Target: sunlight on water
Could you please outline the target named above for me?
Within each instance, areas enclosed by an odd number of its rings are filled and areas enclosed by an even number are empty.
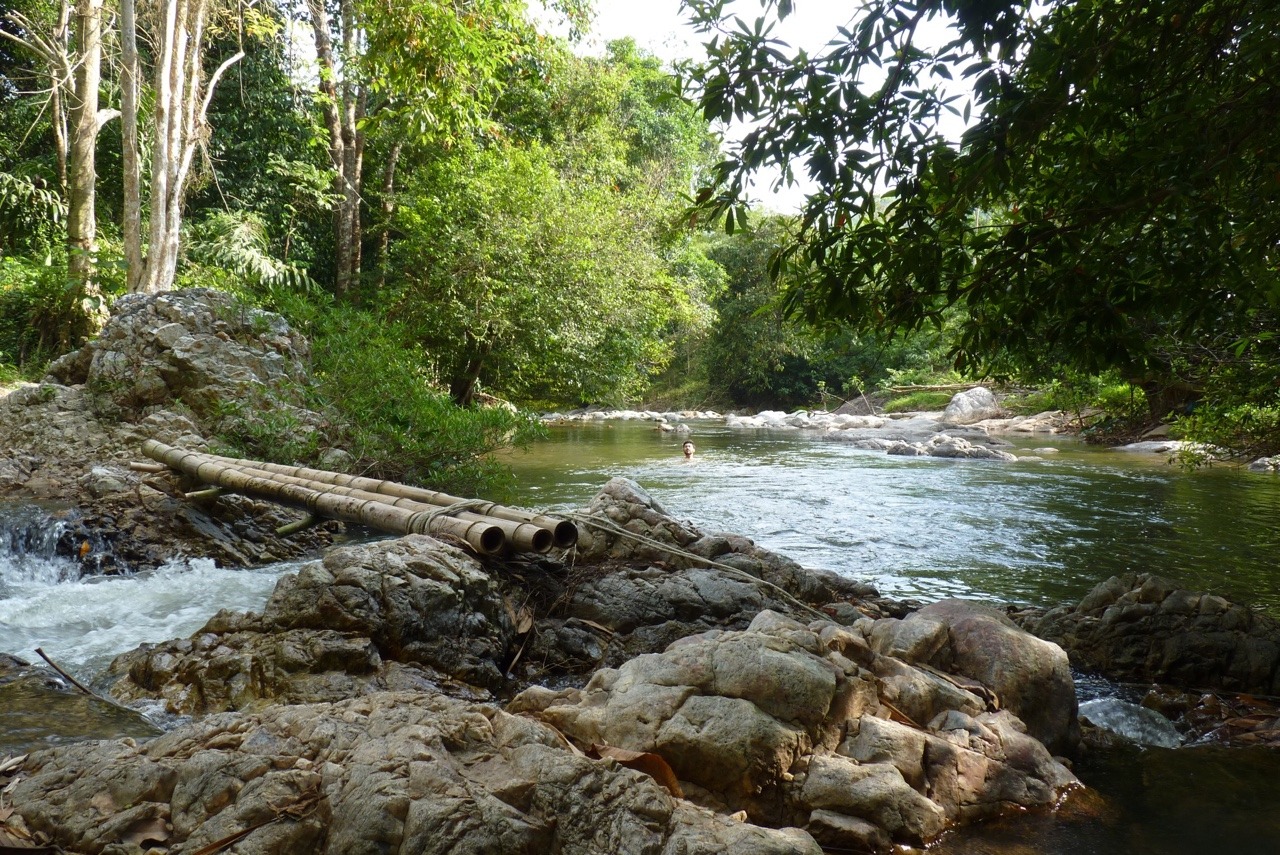
[[[1230,467],[1187,473],[1155,455],[1134,455],[1090,447],[1069,438],[1016,437],[1018,463],[895,457],[821,439],[815,432],[729,429],[718,423],[692,423],[698,454],[691,464],[680,458],[681,435],[658,432],[648,423],[608,422],[596,425],[551,428],[551,438],[509,458],[519,481],[511,502],[562,510],[583,507],[613,474],[638,480],[672,515],[692,521],[703,529],[740,532],[805,564],[872,581],[887,595],[931,600],[954,595],[1049,605],[1075,600],[1112,574],[1155,571],[1197,590],[1212,590],[1280,612],[1280,478],[1245,473]],[[1058,453],[1036,455],[1033,449],[1047,446]]]

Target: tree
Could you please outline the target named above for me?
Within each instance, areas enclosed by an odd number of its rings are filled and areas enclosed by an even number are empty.
[[[1044,377],[1064,366],[1089,371],[1113,367],[1146,390],[1156,416],[1196,395],[1223,358],[1276,353],[1276,339],[1256,334],[1274,325],[1280,305],[1276,252],[1280,242],[1280,103],[1272,77],[1280,57],[1280,7],[1237,0],[1054,0],[1046,4],[1004,0],[871,0],[826,49],[814,55],[791,51],[770,37],[770,20],[790,14],[791,0],[763,0],[766,16],[753,24],[727,22],[719,0],[684,0],[711,38],[708,62],[692,76],[706,117],[757,123],[718,168],[719,184],[701,192],[702,208],[739,226],[746,176],[763,165],[777,165],[788,176],[803,168],[818,186],[806,203],[797,237],[775,258],[774,271],[789,267],[796,283],[787,296],[789,309],[809,316],[846,319],[863,327],[914,330],[939,323],[950,306],[962,309],[955,361],[963,369]],[[940,131],[939,117],[961,106],[941,85],[956,75],[971,85],[976,119],[957,143]],[[950,40],[933,47],[920,35],[926,20],[948,19]]]
[[[546,151],[536,145],[529,148],[496,147],[442,158],[418,170],[399,207],[396,267],[404,272],[395,291],[392,314],[412,327],[456,402],[466,405],[480,385],[524,401],[621,401],[639,393],[650,373],[664,365],[668,352],[661,333],[683,304],[683,294],[675,288],[643,223],[645,212],[634,210],[611,188],[573,180],[557,174]]]
[[[525,54],[536,36],[525,18],[523,0],[419,0],[400,4],[381,0],[339,0],[333,14],[326,0],[306,0],[319,70],[319,93],[333,174],[336,293],[343,297],[358,285],[362,269],[364,166],[370,126],[381,124],[420,141],[445,145],[483,128],[503,78],[501,70]],[[393,141],[383,168],[383,189],[393,187],[399,148]],[[585,14],[586,0],[561,0],[553,5],[578,18]]]
[[[184,197],[195,153],[206,130],[207,113],[213,94],[222,75],[245,55],[239,50],[222,61],[208,77],[204,68],[207,28],[217,0],[157,0],[151,36],[154,48],[152,129],[147,250],[140,275],[130,278],[130,289],[154,293],[172,288],[177,269]],[[126,31],[122,36],[126,52],[124,64],[128,81],[136,79],[137,53],[128,46],[136,43],[136,33]],[[139,178],[127,164],[125,180],[127,209],[140,194],[128,186]],[[126,98],[125,125],[136,128],[136,97]],[[137,235],[126,234],[126,256],[140,259],[141,251],[130,242],[141,239],[140,230]],[[135,141],[125,134],[126,162]],[[126,210],[126,221],[134,214]]]
[[[103,124],[119,112],[99,109],[99,89],[101,81],[103,0],[76,0],[73,17],[68,3],[64,0],[55,7],[50,30],[43,32],[39,24],[15,9],[6,16],[19,32],[0,30],[0,35],[35,52],[48,66],[50,122],[54,135],[59,182],[67,198],[66,235],[68,277],[72,284],[71,302],[78,308],[67,315],[78,322],[64,331],[64,344],[96,330],[106,316],[101,291],[94,278],[96,243],[96,143]]]

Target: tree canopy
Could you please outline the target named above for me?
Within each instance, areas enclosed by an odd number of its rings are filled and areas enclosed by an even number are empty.
[[[950,306],[962,309],[954,358],[963,369],[1045,378],[1066,367],[1090,371],[1115,368],[1147,390],[1154,409],[1167,408],[1201,394],[1228,363],[1276,364],[1275,322],[1280,306],[1277,248],[1280,243],[1280,98],[1274,74],[1280,66],[1280,7],[1241,0],[981,0],[871,0],[817,53],[792,50],[771,36],[771,23],[793,11],[791,0],[763,0],[759,19],[739,21],[725,0],[684,0],[710,38],[707,62],[691,75],[705,116],[716,121],[743,120],[753,128],[717,167],[717,181],[698,195],[702,208],[741,225],[747,176],[764,166],[779,167],[785,179],[804,171],[815,184],[795,236],[774,259],[774,271],[789,270],[788,308],[811,318],[910,331],[939,324]],[[941,120],[950,111],[971,120],[961,139],[948,138]],[[947,21],[949,36],[932,44],[923,34],[927,21]],[[972,95],[955,95],[954,79],[968,86]]]

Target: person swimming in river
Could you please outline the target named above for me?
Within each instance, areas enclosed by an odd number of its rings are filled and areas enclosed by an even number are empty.
[[[692,441],[686,440],[682,446],[683,455],[685,460],[692,460],[695,451],[695,447]]]

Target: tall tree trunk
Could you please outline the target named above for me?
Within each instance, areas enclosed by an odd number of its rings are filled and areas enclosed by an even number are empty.
[[[349,295],[360,279],[362,233],[361,218],[362,164],[364,136],[359,126],[367,106],[367,95],[363,86],[342,75],[331,34],[331,23],[324,0],[307,0],[320,74],[319,86],[324,120],[329,137],[330,160],[334,170],[333,190],[337,200],[334,212],[335,258],[335,292],[343,298]],[[339,12],[344,63],[354,55],[358,36],[354,5],[350,0],[343,0]]]
[[[77,0],[75,15],[76,64],[73,90],[69,105],[68,196],[67,244],[69,277],[74,286],[74,292],[84,316],[85,329],[71,330],[71,336],[95,331],[106,317],[101,292],[94,278],[94,258],[96,251],[96,225],[95,208],[96,186],[95,148],[100,122],[98,112],[98,93],[101,71],[103,0]]]
[[[60,192],[66,197],[68,190],[68,132],[66,110],[63,97],[68,81],[64,79],[65,57],[69,56],[70,6],[68,0],[63,0],[59,5],[59,19],[54,34],[54,42],[62,48],[62,55],[64,59],[63,63],[50,62],[51,122],[55,140],[58,176]]]
[[[121,88],[123,185],[123,234],[127,287],[130,292],[137,292],[144,272],[141,249],[141,177],[138,144],[138,98],[140,71],[137,43],[137,32],[135,0],[120,0],[121,49],[122,53]]]
[[[162,30],[156,35],[157,51],[155,82],[156,101],[152,153],[149,236],[147,258],[136,289],[153,293],[172,289],[176,274],[185,188],[196,149],[205,126],[208,107],[218,81],[228,68],[244,57],[243,50],[224,61],[204,86],[202,65],[205,30],[210,0],[165,0]]]

